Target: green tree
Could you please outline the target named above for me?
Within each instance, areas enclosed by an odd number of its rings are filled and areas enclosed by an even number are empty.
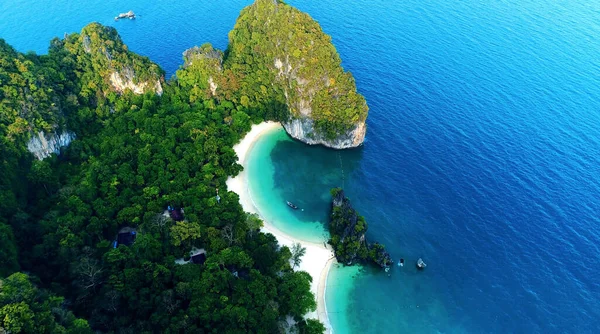
[[[301,258],[305,255],[306,251],[306,248],[301,245],[300,243],[296,242],[297,243],[293,243],[291,250],[292,254],[292,259],[293,267],[299,266],[301,264],[302,260]]]
[[[63,332],[72,333],[91,333],[89,326],[85,320],[75,318],[72,313],[63,307],[64,298],[54,296],[42,290],[38,290],[30,281],[28,276],[22,273],[16,273],[0,281],[0,329],[4,329],[7,333],[59,333]]]
[[[47,161],[34,160],[32,164],[30,172],[28,178],[32,185],[33,186],[37,187],[41,186],[46,192],[49,196],[51,193],[51,189],[58,184],[58,179],[56,175],[52,169],[49,162]]]
[[[258,231],[262,228],[264,224],[263,222],[258,215],[259,214],[251,213],[247,213],[245,222],[249,233],[251,237]]]
[[[4,277],[18,270],[19,266],[17,256],[17,248],[12,230],[10,226],[6,224],[0,223],[0,245],[3,245],[0,248],[0,277]]]
[[[306,320],[299,321],[297,325],[299,334],[320,334],[324,333],[326,329],[323,323],[315,319],[306,319]]]
[[[288,314],[294,317],[300,317],[306,313],[311,311],[315,311],[317,306],[315,300],[314,294],[310,290],[310,284],[312,281],[312,277],[307,272],[301,271],[291,272],[286,273],[282,276],[278,291],[279,302],[281,311],[284,314]]]
[[[201,234],[201,230],[199,224],[195,222],[181,221],[177,221],[170,229],[170,233],[173,246],[186,246],[190,247],[194,240],[200,239]]]
[[[35,331],[34,314],[25,302],[6,304],[0,308],[0,329],[4,329],[8,333],[32,333]]]

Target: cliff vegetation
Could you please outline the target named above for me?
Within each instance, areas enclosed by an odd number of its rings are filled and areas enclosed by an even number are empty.
[[[137,94],[142,94],[146,92],[151,92],[162,94],[162,84],[164,72],[159,66],[151,62],[148,58],[130,52],[119,36],[115,28],[103,26],[97,23],[91,23],[82,29],[80,34],[72,34],[62,41],[63,48],[68,51],[75,62],[75,72],[81,84],[81,96],[89,99],[92,103],[112,93],[111,99],[114,100],[114,95],[123,93],[128,90]],[[97,96],[99,93],[105,96]]]
[[[229,46],[224,53],[208,45],[188,50],[185,54],[185,66],[176,74],[182,85],[196,91],[194,95],[230,101],[250,115],[258,115],[282,122],[284,126],[292,136],[311,144],[321,144],[336,148],[354,147],[362,143],[366,131],[365,122],[369,110],[364,97],[357,92],[353,76],[342,68],[340,58],[328,35],[323,32],[319,24],[308,15],[280,1],[259,0],[242,11],[229,37]]]
[[[90,24],[79,33],[52,40],[48,55],[20,54],[0,40],[0,277],[0,331],[29,333],[156,332],[278,333],[286,329],[288,316],[298,320],[295,330],[304,333],[321,333],[325,328],[316,320],[303,320],[304,314],[317,308],[310,286],[311,278],[307,273],[294,271],[290,264],[292,253],[271,235],[258,232],[256,219],[243,212],[236,194],[226,190],[225,180],[241,171],[233,147],[250,128],[252,122],[283,117],[281,105],[269,107],[244,99],[237,90],[230,90],[229,98],[216,98],[221,87],[244,81],[210,73],[221,65],[223,54],[206,46],[193,50],[178,82],[164,83],[162,70],[146,58],[130,53],[113,28]],[[26,150],[28,141],[39,133],[50,134],[68,130],[77,136],[59,155],[51,154],[42,161]],[[176,259],[189,257],[191,249],[204,249],[206,257],[202,264],[177,264]],[[113,243],[122,229],[137,232],[131,245]],[[168,206],[185,209],[184,219],[177,221],[164,213]]]
[[[392,262],[390,255],[385,251],[385,247],[381,244],[377,243],[370,244],[366,238],[366,234],[368,226],[363,216],[359,215],[355,209],[351,206],[350,201],[345,195],[341,188],[335,188],[331,190],[332,198],[332,209],[329,226],[331,237],[329,242],[333,247],[337,260],[341,263],[349,265],[358,262],[372,262],[384,268],[390,266]]]

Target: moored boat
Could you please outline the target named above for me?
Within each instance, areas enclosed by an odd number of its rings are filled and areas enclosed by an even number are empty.
[[[289,201],[287,201],[287,205],[293,209],[296,210],[298,209],[298,207]]]

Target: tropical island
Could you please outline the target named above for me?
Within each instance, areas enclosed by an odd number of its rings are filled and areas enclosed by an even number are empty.
[[[207,44],[184,51],[184,63],[173,79],[166,81],[163,70],[149,59],[130,52],[115,29],[94,22],[76,33],[52,40],[47,55],[21,54],[0,39],[0,330],[11,333],[81,333],[104,332],[319,333],[326,331],[326,312],[316,309],[325,306],[316,301],[333,254],[326,246],[300,244],[271,228],[248,205],[242,189],[244,152],[265,127],[283,126],[292,137],[307,143],[341,149],[361,145],[366,132],[367,104],[356,88],[352,75],[344,71],[330,37],[308,15],[280,1],[260,0],[244,9],[229,36],[228,50],[220,51]]]

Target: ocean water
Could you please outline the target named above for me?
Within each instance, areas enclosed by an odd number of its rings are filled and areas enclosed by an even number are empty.
[[[302,145],[277,132],[257,144],[249,161],[269,173],[250,186],[263,215],[272,217],[283,230],[311,240],[322,240],[328,205],[328,187],[343,184],[354,205],[369,222],[368,238],[385,243],[394,258],[406,258],[406,267],[394,267],[389,275],[371,268],[334,268],[330,274],[326,296],[335,333],[565,333],[596,333],[600,325],[600,66],[600,4],[596,1],[507,0],[497,1],[402,1],[362,0],[341,2],[332,0],[291,2],[317,19],[333,39],[347,69],[352,72],[370,107],[366,145],[356,150],[336,151]],[[251,1],[118,1],[114,0],[75,2],[67,1],[18,0],[0,2],[0,36],[22,51],[33,50],[43,53],[51,37],[79,29],[91,20],[115,26],[132,50],[151,57],[171,74],[179,67],[183,49],[209,41],[222,49],[240,9]],[[111,17],[130,8],[141,15],[138,20],[114,22]],[[421,256],[429,265],[425,271],[417,272],[412,264]],[[290,199],[306,211],[291,212],[283,205]]]
[[[255,206],[259,211],[261,216],[275,227],[301,240],[318,243],[327,242],[329,234],[323,222],[327,222],[329,194],[328,189],[335,186],[339,180],[334,166],[324,164],[312,159],[321,150],[303,150],[301,154],[294,154],[294,159],[299,165],[288,164],[276,164],[272,162],[283,162],[288,160],[271,156],[278,152],[285,153],[287,147],[295,147],[299,144],[290,139],[284,129],[279,129],[261,137],[254,144],[246,158],[246,170],[249,181],[248,190]],[[293,210],[285,203],[289,200],[298,206],[299,210]],[[311,197],[298,197],[297,194],[306,191]],[[298,169],[304,172],[297,173]]]

